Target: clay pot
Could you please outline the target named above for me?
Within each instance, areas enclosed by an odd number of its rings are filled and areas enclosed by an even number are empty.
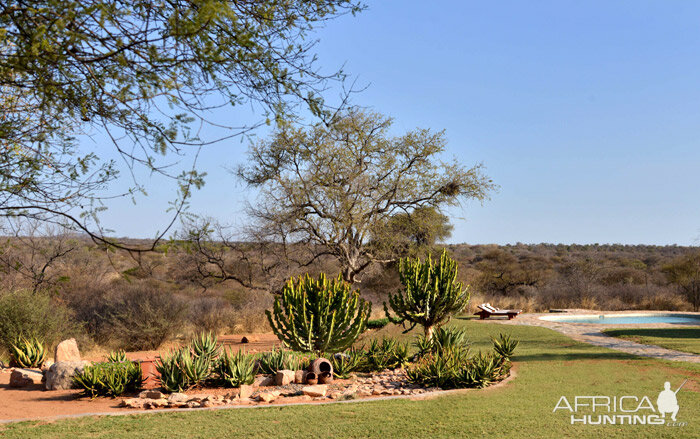
[[[318,382],[321,384],[329,384],[333,382],[333,376],[331,373],[325,372],[319,377]]]
[[[142,388],[145,389],[150,389],[159,388],[161,384],[160,381],[160,375],[157,370],[155,366],[155,358],[147,358],[139,362],[140,366],[143,383]]]
[[[327,359],[323,358],[319,358],[314,360],[308,368],[309,372],[313,372],[317,376],[315,377],[319,377],[324,373],[328,373],[333,375],[333,370],[332,365]]]
[[[310,385],[314,385],[318,383],[318,379],[316,374],[312,372],[309,372],[306,376],[306,383]]]

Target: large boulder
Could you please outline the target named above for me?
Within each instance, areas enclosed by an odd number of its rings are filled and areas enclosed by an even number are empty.
[[[76,362],[57,362],[52,365],[46,373],[46,380],[45,385],[47,390],[63,390],[72,388],[73,384],[72,380],[74,375],[84,370],[85,366],[89,364],[89,362],[83,361],[78,361]]]
[[[303,394],[312,397],[324,397],[326,394],[328,389],[327,385],[312,385],[310,386],[306,386],[302,388]]]
[[[73,338],[62,341],[58,344],[55,349],[54,356],[54,362],[58,363],[61,362],[80,362],[81,359],[76,340]]]
[[[41,384],[44,376],[42,372],[37,370],[25,369],[16,368],[11,372],[9,384],[10,387],[18,388],[36,384]]]

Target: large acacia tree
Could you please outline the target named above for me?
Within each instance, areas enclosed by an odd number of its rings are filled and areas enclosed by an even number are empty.
[[[94,216],[99,210],[103,192],[124,168],[132,181],[122,196],[145,190],[138,179],[139,168],[177,180],[180,195],[174,206],[175,212],[181,211],[193,187],[202,184],[202,174],[189,165],[173,166],[183,155],[195,156],[198,148],[210,142],[245,133],[265,121],[288,116],[297,104],[305,105],[315,116],[326,117],[334,112],[320,96],[330,80],[343,79],[343,72],[322,73],[315,63],[314,40],[308,38],[313,27],[339,15],[360,10],[362,6],[351,0],[266,0],[262,1],[188,0],[103,0],[97,1],[31,0],[0,3],[0,122],[0,216],[22,216],[69,223],[105,243]],[[249,103],[264,114],[259,122],[221,126],[211,121],[211,109],[238,106]],[[75,141],[80,136],[100,133],[113,141],[112,152]],[[216,138],[203,135],[216,130]]]
[[[425,208],[439,209],[470,199],[484,200],[495,185],[483,174],[481,164],[468,168],[455,161],[447,163],[440,160],[446,146],[445,132],[417,129],[400,136],[390,136],[391,118],[372,112],[351,110],[336,118],[333,123],[304,127],[286,123],[280,124],[269,139],[254,144],[250,147],[248,164],[240,168],[238,175],[250,185],[259,188],[259,201],[249,209],[258,229],[269,232],[269,237],[284,243],[304,243],[310,252],[307,264],[324,255],[330,255],[339,261],[345,282],[358,282],[360,274],[374,263],[395,261],[398,255],[395,250],[403,247],[386,244],[389,239],[405,239],[387,234],[387,225],[395,215],[425,212]]]

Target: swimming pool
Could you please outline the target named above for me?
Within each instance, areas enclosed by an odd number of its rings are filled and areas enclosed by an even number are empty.
[[[647,324],[658,323],[681,324],[696,324],[700,325],[700,315],[686,314],[609,314],[605,315],[590,315],[568,316],[547,316],[540,319],[555,322],[579,323],[598,324]]]

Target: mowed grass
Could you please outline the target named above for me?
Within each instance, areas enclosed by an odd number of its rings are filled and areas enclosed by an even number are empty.
[[[560,334],[545,328],[456,320],[452,324],[464,327],[469,333],[475,349],[491,349],[491,336],[505,331],[521,341],[515,358],[517,378],[502,387],[470,391],[426,400],[400,400],[244,409],[83,418],[44,423],[37,422],[6,425],[0,434],[7,438],[123,438],[213,438],[217,437],[290,438],[326,437],[331,438],[441,438],[464,437],[507,438],[535,437],[540,438],[697,438],[700,427],[700,366],[641,358],[576,342]],[[666,380],[675,388],[687,377],[689,381],[678,394],[680,409],[677,420],[688,423],[682,427],[647,425],[570,425],[570,415],[561,411],[552,412],[562,395],[572,400],[575,395],[648,396],[654,403]],[[402,335],[394,326],[377,332],[375,336],[390,334],[410,339],[411,335]]]
[[[625,339],[639,343],[653,345],[675,350],[697,354],[700,354],[700,327],[682,327],[680,328],[664,328],[642,329],[612,329],[603,331],[608,335]]]

